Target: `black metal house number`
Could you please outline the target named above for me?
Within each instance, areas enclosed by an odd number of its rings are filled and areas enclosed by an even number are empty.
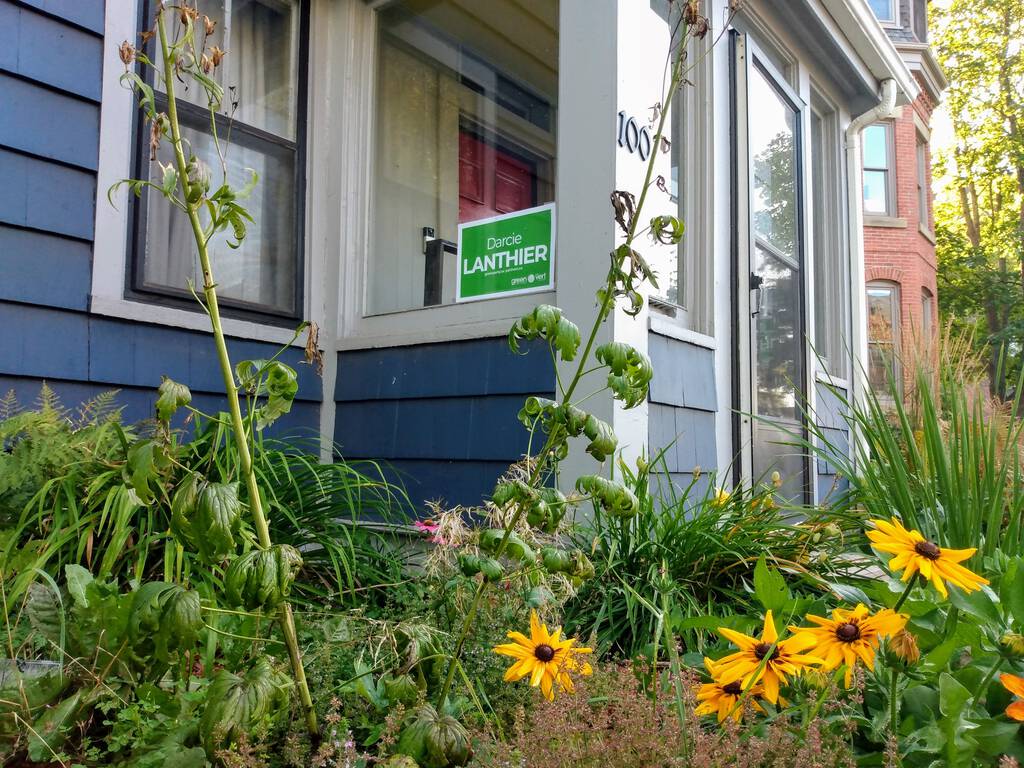
[[[627,117],[625,111],[618,111],[618,145],[627,149],[631,154],[636,153],[642,161],[646,161],[652,151],[652,137],[648,126],[639,127],[634,117]]]

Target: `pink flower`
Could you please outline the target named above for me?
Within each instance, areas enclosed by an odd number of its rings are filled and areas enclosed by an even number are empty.
[[[420,532],[428,535],[428,541],[442,545],[446,544],[444,538],[436,534],[440,526],[435,523],[430,519],[422,521],[417,520],[413,523],[414,527]]]

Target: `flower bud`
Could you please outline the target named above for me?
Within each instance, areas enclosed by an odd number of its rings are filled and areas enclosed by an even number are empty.
[[[894,655],[903,661],[908,664],[915,664],[920,658],[920,651],[915,638],[911,633],[905,630],[901,630],[889,640],[889,646]]]
[[[1024,635],[1017,633],[1007,633],[1001,638],[1000,642],[1007,655],[1015,657],[1024,657]]]

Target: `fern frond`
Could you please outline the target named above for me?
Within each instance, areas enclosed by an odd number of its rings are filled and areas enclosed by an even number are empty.
[[[62,404],[59,397],[55,391],[44,381],[41,386],[39,394],[36,400],[38,410],[44,414],[62,417],[66,416],[66,410]]]
[[[11,418],[20,411],[20,406],[18,402],[16,394],[12,387],[0,400],[0,421],[4,421]]]
[[[120,421],[121,413],[124,407],[117,404],[116,399],[121,390],[114,389],[103,392],[82,404],[78,409],[76,421],[76,428],[82,428],[86,426],[101,424],[114,421]]]

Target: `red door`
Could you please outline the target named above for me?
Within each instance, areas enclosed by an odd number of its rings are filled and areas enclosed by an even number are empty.
[[[472,221],[536,206],[535,191],[535,170],[530,164],[499,148],[486,143],[475,136],[464,131],[460,133],[459,154],[459,223]]]

